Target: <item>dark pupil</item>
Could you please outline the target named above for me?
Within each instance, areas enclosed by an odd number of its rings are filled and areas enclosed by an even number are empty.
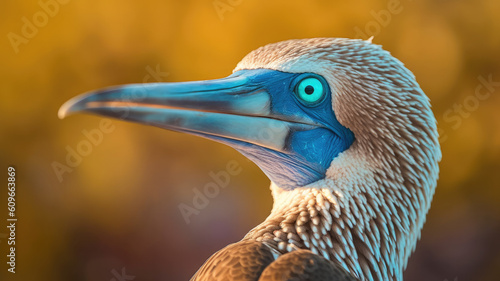
[[[305,87],[305,93],[309,95],[311,95],[314,91],[314,87],[310,85],[309,85]]]

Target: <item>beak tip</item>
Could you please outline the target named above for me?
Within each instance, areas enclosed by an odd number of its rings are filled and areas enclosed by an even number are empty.
[[[82,110],[83,108],[80,101],[82,100],[80,96],[78,96],[74,98],[67,101],[59,108],[58,113],[58,117],[59,119],[63,119],[70,115],[74,113]]]
[[[66,109],[66,107],[65,109],[63,105],[59,110],[58,113],[58,118],[62,120],[63,119],[68,115],[68,113]]]

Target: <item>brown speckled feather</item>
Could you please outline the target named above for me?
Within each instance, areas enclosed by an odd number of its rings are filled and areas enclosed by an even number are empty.
[[[308,250],[297,250],[281,256],[267,267],[266,268],[258,281],[324,281],[356,281],[358,280],[348,273],[338,265],[322,257],[315,254]]]
[[[225,281],[229,280],[240,281],[257,281],[264,269],[275,260],[270,248],[260,242],[252,241],[241,241],[237,243],[230,244],[210,257],[207,261],[192,278],[191,281]]]
[[[229,245],[211,256],[192,278],[191,281],[221,281],[225,280],[238,281],[351,281],[356,281],[358,280],[348,273],[338,265],[322,257],[315,254],[308,250],[299,250],[279,256],[276,260],[271,249],[263,243],[249,240],[245,240],[240,242]]]

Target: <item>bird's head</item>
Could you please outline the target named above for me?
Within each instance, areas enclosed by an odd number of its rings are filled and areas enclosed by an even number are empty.
[[[327,177],[327,171],[343,153],[351,150],[364,160],[399,169],[398,161],[428,160],[413,154],[420,146],[424,153],[431,153],[436,146],[436,126],[428,101],[411,74],[401,63],[379,47],[367,41],[332,38],[314,38],[316,39],[291,40],[268,45],[251,52],[238,64],[232,75],[222,79],[194,82],[136,84],[113,87],[88,93],[71,99],[62,106],[59,112],[60,118],[81,111],[150,125],[200,136],[232,146],[256,163],[277,187],[287,190],[302,187]],[[401,159],[409,156],[413,159]]]

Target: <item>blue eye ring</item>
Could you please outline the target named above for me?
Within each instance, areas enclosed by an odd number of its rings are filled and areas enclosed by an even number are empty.
[[[296,98],[304,105],[310,107],[316,106],[324,101],[328,91],[328,86],[324,78],[318,75],[312,74],[306,74],[298,77],[295,84],[294,91]]]

